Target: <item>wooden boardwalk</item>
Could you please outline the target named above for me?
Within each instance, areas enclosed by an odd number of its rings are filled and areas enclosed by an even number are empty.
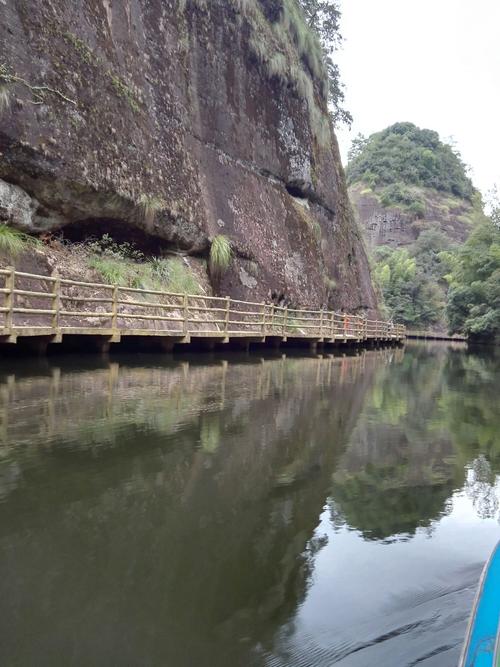
[[[452,334],[454,335],[439,332],[425,331],[406,331],[406,338],[411,339],[423,340],[444,341],[467,342],[467,337],[462,335],[456,334]]]
[[[73,344],[78,349],[95,349],[106,351],[110,345],[127,341],[138,345],[154,344],[164,350],[172,350],[175,345],[195,345],[207,349],[229,344],[247,348],[251,344],[266,344],[278,347],[282,344],[302,344],[314,348],[327,345],[374,342],[401,342],[405,337],[404,326],[358,316],[326,310],[293,309],[272,304],[245,301],[224,297],[182,294],[143,288],[78,281],[23,272],[10,268],[0,269],[0,292],[5,296],[0,311],[0,349],[4,354],[17,344],[38,352],[44,352],[49,344]]]

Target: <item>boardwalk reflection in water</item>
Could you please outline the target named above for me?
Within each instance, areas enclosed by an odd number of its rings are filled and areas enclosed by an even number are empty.
[[[477,537],[474,547],[460,548],[452,563],[461,571],[455,623],[443,644],[441,666],[455,653],[480,563],[494,537],[496,451],[500,451],[494,430],[471,439],[472,415],[466,438],[454,411],[468,390],[471,410],[478,392],[494,414],[488,383],[499,381],[481,359],[447,349],[416,346],[409,352],[391,349],[349,357],[192,359],[167,363],[156,357],[123,359],[95,368],[65,365],[2,369],[1,379],[0,482],[0,566],[4,575],[0,584],[0,611],[4,620],[0,656],[2,664],[147,664],[158,665],[369,664],[403,665],[439,649],[430,619],[440,625],[443,607],[436,603],[436,581],[447,592],[449,582],[443,582],[442,516],[453,524],[457,502]],[[400,574],[412,560],[424,562],[435,576],[428,590],[415,591],[415,577]],[[372,570],[367,577],[365,558],[371,558],[386,586],[383,600]],[[427,601],[422,619],[416,609],[415,599]],[[391,662],[391,644],[405,658]],[[410,649],[398,642],[406,633]]]

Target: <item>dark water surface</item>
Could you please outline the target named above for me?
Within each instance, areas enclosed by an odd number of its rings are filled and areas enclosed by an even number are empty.
[[[499,536],[500,467],[499,358],[442,345],[413,345],[406,348],[371,351],[347,357],[186,357],[169,361],[157,356],[112,357],[110,361],[57,359],[0,366],[0,665],[238,666],[445,667],[456,665],[481,567]]]

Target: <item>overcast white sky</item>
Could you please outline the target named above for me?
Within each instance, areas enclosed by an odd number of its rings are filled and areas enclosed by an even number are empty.
[[[351,132],[341,128],[337,130],[344,162],[352,138],[359,132],[367,135],[380,130],[397,121],[407,121],[438,131],[442,139],[453,136],[465,162],[471,167],[471,175],[475,185],[485,192],[496,183],[500,188],[500,0],[356,0],[339,0],[342,11],[342,33],[345,39],[342,50],[335,55],[346,87],[346,106],[355,117]]]

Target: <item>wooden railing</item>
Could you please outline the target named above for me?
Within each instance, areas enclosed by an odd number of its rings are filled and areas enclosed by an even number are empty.
[[[126,335],[160,335],[180,337],[199,336],[230,336],[299,338],[329,340],[402,339],[405,335],[404,326],[353,315],[325,310],[295,309],[262,302],[252,302],[223,297],[174,293],[153,289],[70,280],[57,275],[47,276],[28,273],[9,267],[0,271],[0,291],[4,296],[3,305],[0,309],[0,336],[68,333]]]

